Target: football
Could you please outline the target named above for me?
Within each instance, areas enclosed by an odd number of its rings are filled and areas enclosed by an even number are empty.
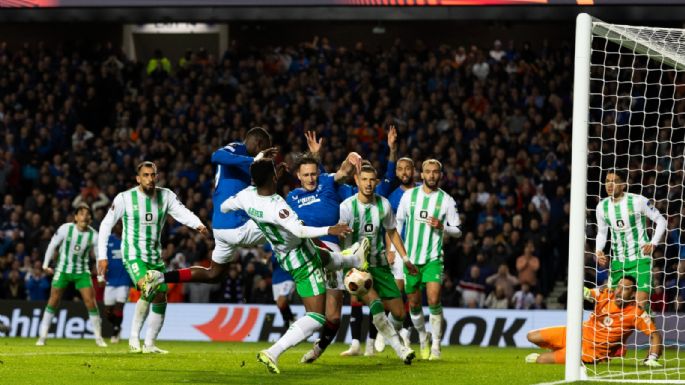
[[[367,272],[353,268],[349,271],[348,271],[344,278],[344,285],[347,291],[351,294],[357,296],[363,296],[372,288],[373,284],[373,280],[371,274]]]

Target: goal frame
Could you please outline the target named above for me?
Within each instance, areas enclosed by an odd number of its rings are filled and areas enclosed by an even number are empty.
[[[574,67],[574,79],[572,127],[571,192],[570,213],[567,311],[565,381],[572,382],[581,380],[581,359],[583,300],[585,235],[587,179],[588,139],[588,125],[590,90],[590,78],[592,27],[592,17],[586,13],[582,13],[577,16]]]
[[[639,35],[621,25],[614,25],[592,18],[588,13],[580,13],[576,19],[576,26],[574,64],[574,76],[572,140],[570,222],[569,241],[566,350],[565,376],[564,382],[571,382],[589,380],[581,360],[584,270],[586,231],[586,217],[589,115],[591,62],[593,33],[636,53],[647,55],[651,58],[679,71],[685,71],[685,56],[667,50],[660,46],[651,46],[642,43]],[[683,380],[643,380],[606,378],[591,379],[604,382],[639,383],[685,383]]]

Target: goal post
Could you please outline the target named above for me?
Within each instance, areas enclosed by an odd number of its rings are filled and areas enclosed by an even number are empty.
[[[588,129],[591,41],[592,18],[587,14],[579,14],[577,19],[574,67],[574,100],[572,122],[571,196],[570,209],[568,288],[567,301],[567,345],[565,371],[565,380],[571,382],[581,380],[581,367],[579,358],[581,354],[581,330],[583,310],[583,299],[585,238],[587,174]]]
[[[583,13],[577,16],[574,66],[571,184],[565,382],[584,380],[629,383],[685,383],[685,354],[681,360],[680,349],[685,346],[685,319],[679,315],[685,308],[685,227],[685,117],[685,29],[609,24]],[[632,196],[627,209],[612,201],[612,215],[605,204],[601,215],[609,215],[616,223],[606,220],[609,231],[605,252],[619,269],[646,263],[649,280],[649,314],[662,338],[663,351],[659,361],[662,367],[646,367],[642,362],[649,352],[650,340],[639,331],[616,345],[597,362],[584,364],[581,360],[583,337],[583,287],[606,288],[611,268],[600,266],[594,258],[597,232],[596,207],[606,195],[605,178],[610,171],[619,173],[626,178],[626,197]],[[639,248],[653,240],[657,223],[632,206],[633,199],[642,199],[647,210],[655,210],[669,222],[664,234],[648,260]],[[598,317],[609,330],[613,320]]]

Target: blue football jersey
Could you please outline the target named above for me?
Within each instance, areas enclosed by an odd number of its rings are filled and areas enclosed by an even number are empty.
[[[253,162],[254,158],[248,155],[245,145],[239,142],[234,142],[216,151],[212,155],[211,160],[212,164],[216,165],[215,180],[213,198],[213,207],[212,227],[215,229],[233,229],[242,226],[249,218],[245,212],[241,210],[227,213],[221,213],[220,208],[221,204],[227,199],[236,194],[251,184],[250,170],[250,166]]]
[[[106,274],[106,286],[131,286],[131,279],[123,264],[121,248],[121,238],[115,234],[111,234],[108,240],[107,250],[108,268]]]
[[[332,226],[338,223],[339,217],[339,207],[340,203],[343,199],[340,195],[340,186],[334,180],[334,174],[329,173],[319,175],[318,186],[314,191],[308,191],[303,188],[298,188],[291,191],[287,196],[286,201],[303,221],[306,226],[319,227]],[[338,238],[334,236],[328,235],[320,239],[338,244]]]

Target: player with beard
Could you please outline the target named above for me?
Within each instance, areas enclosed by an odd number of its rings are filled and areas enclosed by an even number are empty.
[[[98,255],[106,256],[108,240],[115,224],[122,218],[122,260],[132,280],[141,291],[141,297],[136,304],[129,340],[130,353],[151,353],[164,354],[168,352],[157,347],[155,341],[163,325],[166,309],[166,284],[159,285],[159,290],[149,282],[147,272],[155,272],[158,278],[166,268],[162,258],[161,235],[167,216],[170,215],[179,222],[205,235],[208,231],[199,218],[184,206],[171,190],[156,186],[157,168],[153,162],[146,161],[138,164],[136,179],[138,185],[117,195],[114,199],[111,208],[101,222],[98,238]],[[139,334],[146,317],[148,321],[148,328],[143,347],[140,346]]]
[[[409,259],[419,270],[418,275],[409,275],[405,265],[405,288],[410,304],[410,313],[413,324],[419,334],[422,359],[439,360],[441,355],[440,347],[443,317],[441,298],[442,274],[444,269],[442,243],[444,234],[457,237],[461,235],[460,221],[456,208],[456,203],[451,196],[439,188],[442,177],[442,164],[433,158],[423,162],[421,176],[424,184],[408,190],[402,196],[397,212],[397,229],[404,229],[404,245]],[[429,352],[428,341],[421,304],[422,304],[422,287],[425,287],[430,313],[430,321],[432,332],[432,345]]]

